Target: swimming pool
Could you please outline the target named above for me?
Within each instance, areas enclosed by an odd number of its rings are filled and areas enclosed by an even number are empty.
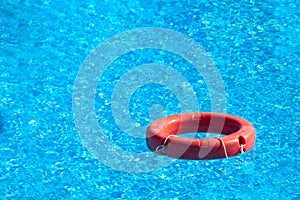
[[[299,5],[297,1],[188,1],[101,1],[91,0],[83,1],[16,1],[8,0],[0,2],[0,85],[0,156],[1,160],[0,177],[0,198],[5,199],[194,199],[299,199],[300,110]],[[204,161],[170,160],[162,158],[162,162],[167,162],[166,167],[157,162],[157,169],[138,173],[122,168],[122,154],[103,160],[94,158],[90,150],[84,145],[75,125],[72,107],[74,103],[74,85],[78,77],[78,73],[85,65],[85,58],[99,45],[113,37],[140,27],[161,28],[175,31],[194,40],[208,52],[216,67],[220,80],[199,73],[195,67],[178,54],[161,49],[144,48],[123,54],[106,67],[95,90],[95,115],[104,135],[117,147],[121,148],[124,154],[149,152],[141,131],[153,120],[162,116],[181,112],[185,104],[187,110],[194,108],[189,106],[192,98],[199,111],[210,111],[215,108],[224,109],[227,113],[245,118],[255,126],[257,137],[256,145],[252,151],[227,159]],[[122,102],[118,95],[126,95],[126,86],[120,87],[119,93],[115,93],[116,87],[124,77],[142,85],[131,94],[125,111],[132,120],[128,126],[121,124],[123,115],[116,121],[112,103]],[[163,80],[146,82],[138,78],[144,76],[146,68],[140,66],[153,63],[171,68],[165,72],[160,68],[152,75]],[[215,90],[209,88],[207,80],[216,80],[224,90],[220,98],[226,98],[225,106],[219,101],[213,102],[211,96]],[[146,160],[135,159],[126,167],[147,166]],[[188,95],[182,98],[171,90],[173,88]],[[158,84],[170,78],[170,87]],[[174,80],[168,73],[182,75]],[[124,105],[120,104],[117,110],[120,115]],[[191,53],[182,49],[182,54]]]

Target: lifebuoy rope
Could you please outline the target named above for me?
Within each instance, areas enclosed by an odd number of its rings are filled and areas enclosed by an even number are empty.
[[[165,146],[167,142],[168,139],[173,136],[175,137],[179,137],[176,135],[172,135],[174,134],[167,136],[162,145],[157,146],[155,150],[156,153],[159,149],[162,149],[162,153],[165,154]]]
[[[220,140],[221,143],[223,147],[224,151],[225,157],[228,158],[228,156],[225,144],[223,140],[221,139],[223,138],[213,137],[215,138],[219,140]]]
[[[165,154],[165,147],[168,139],[173,136],[175,137],[179,137],[176,135],[170,135],[164,140],[163,144],[156,147],[155,152],[156,152],[160,149],[162,149],[162,153]],[[230,158],[229,157],[227,153],[227,151],[224,141],[221,139],[223,138],[213,137],[215,138],[219,140],[220,140],[221,143],[223,147],[225,156],[226,158]],[[243,148],[245,145],[242,144],[240,147],[240,153],[244,153],[244,149]]]

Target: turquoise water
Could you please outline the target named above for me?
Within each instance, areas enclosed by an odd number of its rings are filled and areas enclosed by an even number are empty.
[[[180,1],[83,1],[6,1],[0,2],[0,160],[0,199],[221,199],[300,199],[299,165],[300,142],[300,47],[300,14],[298,1]],[[73,95],[74,86],[85,59],[97,46],[114,35],[140,27],[158,27],[174,30],[192,38],[209,53],[217,68],[224,87],[226,100],[225,105],[226,113],[242,117],[251,122],[256,128],[257,140],[254,149],[244,154],[227,159],[208,161],[197,161],[175,160],[167,165],[150,172],[136,173],[110,167],[103,160],[95,158],[87,146],[82,145],[82,136],[78,134],[78,124],[75,124],[72,106],[74,102]],[[147,148],[145,138],[128,134],[118,124],[113,109],[115,87],[126,74],[140,65],[154,63],[165,65],[182,75],[189,85],[176,79],[170,79],[171,85],[183,92],[191,86],[197,99],[198,111],[212,111],[214,107],[211,96],[212,92],[202,74],[198,73],[194,66],[178,55],[161,49],[151,49],[145,48],[126,53],[115,60],[105,70],[99,80],[95,93],[95,105],[94,109],[97,120],[108,140],[125,152],[150,153]],[[156,82],[144,84],[133,92],[126,107],[134,127],[147,127],[154,119],[167,115],[182,112],[182,106],[191,103],[190,97],[182,99],[167,87]],[[109,160],[116,163],[124,158],[123,154],[119,154]],[[137,166],[144,161],[135,160],[131,166]],[[157,77],[164,77],[164,73],[157,70]],[[181,49],[183,53],[190,50]]]

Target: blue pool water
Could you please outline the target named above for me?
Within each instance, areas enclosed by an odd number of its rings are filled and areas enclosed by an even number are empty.
[[[0,2],[0,171],[0,199],[272,199],[300,199],[300,135],[300,6],[297,0],[287,0],[197,1],[103,1],[93,0],[79,1],[7,0]],[[77,75],[84,65],[85,58],[100,44],[113,36],[140,27],[157,27],[173,30],[193,39],[208,52],[215,64],[222,82],[218,89],[224,86],[225,106],[218,101],[212,103],[212,92],[203,74],[199,73],[193,65],[177,54],[160,49],[144,48],[125,53],[111,63],[99,78],[95,91],[93,111],[102,132],[111,143],[122,151],[104,161],[96,158],[84,142],[84,137],[77,132],[80,125],[74,118],[74,83],[82,81]],[[210,111],[219,106],[227,113],[245,118],[256,127],[257,140],[254,149],[244,154],[227,159],[207,161],[170,160],[162,158],[169,163],[154,170],[134,169],[139,165],[155,168],[143,160],[134,159],[128,164],[128,152],[137,154],[146,153],[153,155],[147,148],[145,139],[142,131],[155,119],[182,111],[183,105],[190,106],[192,97],[196,98],[198,106],[195,111]],[[157,80],[143,82],[143,70],[137,71],[131,81],[135,84],[140,81],[143,85],[135,89],[125,107],[114,112],[113,103],[123,102],[119,95],[127,94],[126,86],[118,93],[114,90],[123,77],[129,80],[130,71],[150,63],[156,63],[174,69],[165,72],[158,70],[155,77],[169,80],[170,87],[166,87]],[[167,72],[177,72],[185,78],[185,82],[166,76]],[[130,116],[132,124],[120,126],[124,111]],[[182,97],[171,91],[170,86],[183,93],[192,95]],[[190,49],[181,49],[182,54],[190,53]]]

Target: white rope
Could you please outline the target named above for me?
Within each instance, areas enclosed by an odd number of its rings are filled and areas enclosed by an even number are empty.
[[[162,153],[165,154],[165,147],[168,139],[173,136],[175,137],[179,137],[176,135],[168,135],[164,141],[162,145],[158,146],[155,150],[156,153],[159,149],[162,149]]]
[[[223,138],[217,138],[216,136],[216,139],[220,140],[223,147],[226,158],[228,158],[228,156],[225,144],[223,140],[221,139]]]
[[[176,135],[168,135],[164,141],[162,145],[157,146],[157,148],[155,150],[156,153],[159,149],[162,149],[162,153],[165,154],[165,147],[167,142],[170,137],[174,136],[175,137],[179,137]],[[221,143],[224,150],[225,157],[227,158],[230,156],[228,156],[226,147],[224,141],[223,142],[222,138],[219,138],[215,137],[216,139],[220,140]],[[244,148],[242,148],[246,145],[241,145],[240,148],[240,153],[244,153]]]
[[[240,153],[244,153],[245,151],[244,150],[244,146],[246,145],[242,144],[240,146]]]

